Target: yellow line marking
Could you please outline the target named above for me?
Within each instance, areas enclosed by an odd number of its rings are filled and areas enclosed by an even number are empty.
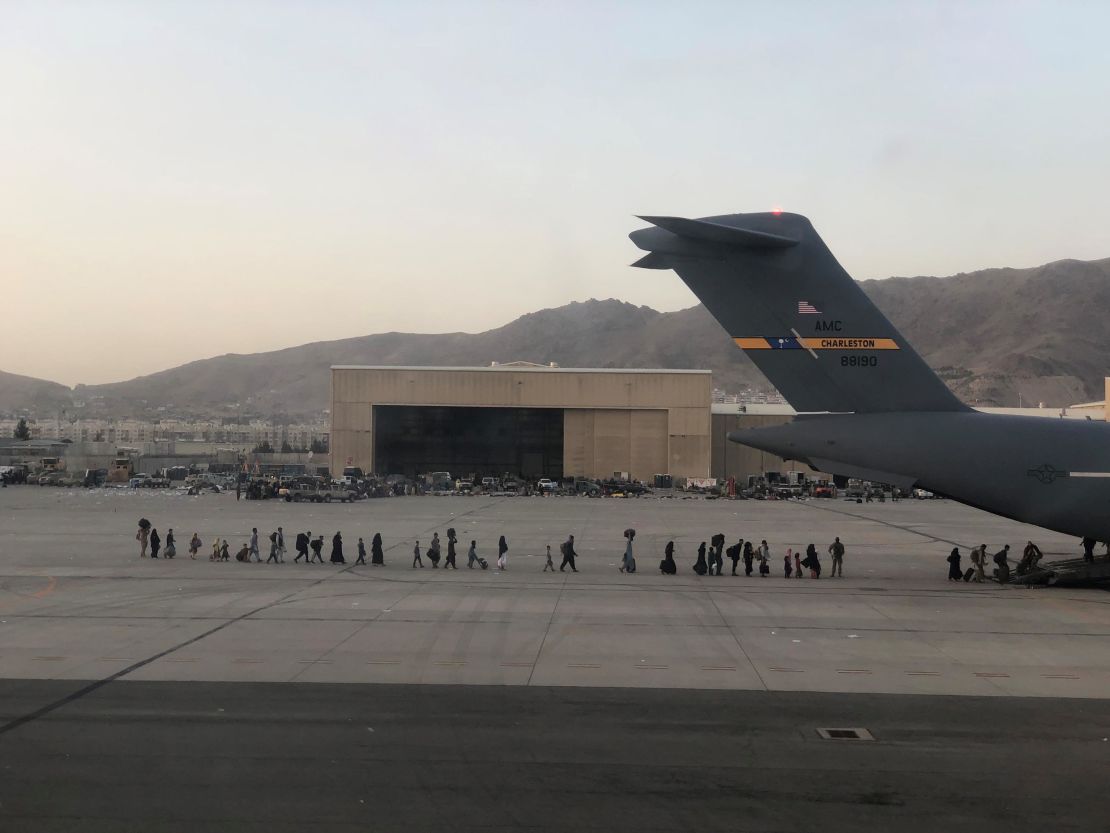
[[[791,338],[799,347],[810,351],[825,350],[900,350],[899,344],[891,338],[852,337],[819,338]],[[780,349],[772,346],[771,341],[780,337],[736,337],[733,341],[743,350],[763,350]]]
[[[849,337],[847,338],[804,338],[800,340],[801,346],[815,350],[896,350],[900,349],[894,339],[890,338]]]

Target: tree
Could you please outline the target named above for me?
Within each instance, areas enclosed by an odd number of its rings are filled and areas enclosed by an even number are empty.
[[[14,431],[13,435],[16,440],[29,440],[31,437],[31,433],[25,418],[20,418]]]
[[[253,448],[252,452],[256,454],[273,453],[273,449],[268,440],[264,440],[259,443]]]
[[[327,441],[315,439],[311,441],[310,451],[315,454],[323,454],[328,452],[328,446]]]
[[[281,449],[281,453],[292,453],[293,449],[288,441],[283,441]]]

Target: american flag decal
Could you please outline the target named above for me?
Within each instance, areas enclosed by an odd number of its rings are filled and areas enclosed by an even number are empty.
[[[813,304],[807,301],[803,301],[799,300],[797,304],[797,310],[798,314],[821,314],[821,311],[816,308]]]

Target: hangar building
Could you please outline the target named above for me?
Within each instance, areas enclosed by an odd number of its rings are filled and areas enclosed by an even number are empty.
[[[330,465],[336,473],[349,464],[382,475],[447,471],[455,474],[499,475],[508,472],[531,478],[579,476],[603,479],[625,471],[634,479],[648,480],[661,473],[679,477],[707,477],[710,473],[711,437],[711,373],[700,370],[579,369],[514,364],[475,368],[458,367],[332,366]]]

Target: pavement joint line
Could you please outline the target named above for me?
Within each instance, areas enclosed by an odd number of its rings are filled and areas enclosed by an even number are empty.
[[[738,669],[734,666],[702,666],[700,670],[709,672],[716,671],[735,671]]]
[[[669,665],[655,665],[637,664],[633,666],[635,668],[649,670],[664,670],[669,669]]]
[[[1009,678],[1011,675],[1007,673],[995,672],[974,672],[975,676],[983,678]]]
[[[837,669],[836,673],[840,674],[855,675],[871,675],[873,671],[865,669]]]
[[[1062,679],[1077,680],[1081,678],[1076,675],[1058,674],[1042,674],[1041,677],[1048,679]]]
[[[941,676],[940,672],[932,671],[906,671],[904,674],[914,676]]]
[[[829,512],[862,520],[877,523],[925,538],[931,542],[941,542],[958,547],[969,548],[968,545],[922,532],[909,526],[896,523],[837,509],[832,506],[818,505],[811,501],[807,501],[802,504],[808,508]]]
[[[566,585],[567,578],[564,574],[561,579],[559,591],[544,630],[543,637],[537,650],[531,671],[525,685],[531,685],[537,667],[541,659],[544,648],[556,616]]]
[[[722,624],[725,627],[742,654],[758,680],[765,690],[769,690],[770,688],[763,676],[746,650],[738,635],[721,610],[714,595],[711,592],[708,597]]]
[[[786,673],[805,673],[803,669],[792,668],[776,667],[769,667],[768,669],[769,671]]]
[[[401,660],[369,660],[364,663],[370,665],[393,665],[400,664]]]
[[[572,668],[597,669],[601,668],[601,664],[579,663],[568,663],[565,667]]]

